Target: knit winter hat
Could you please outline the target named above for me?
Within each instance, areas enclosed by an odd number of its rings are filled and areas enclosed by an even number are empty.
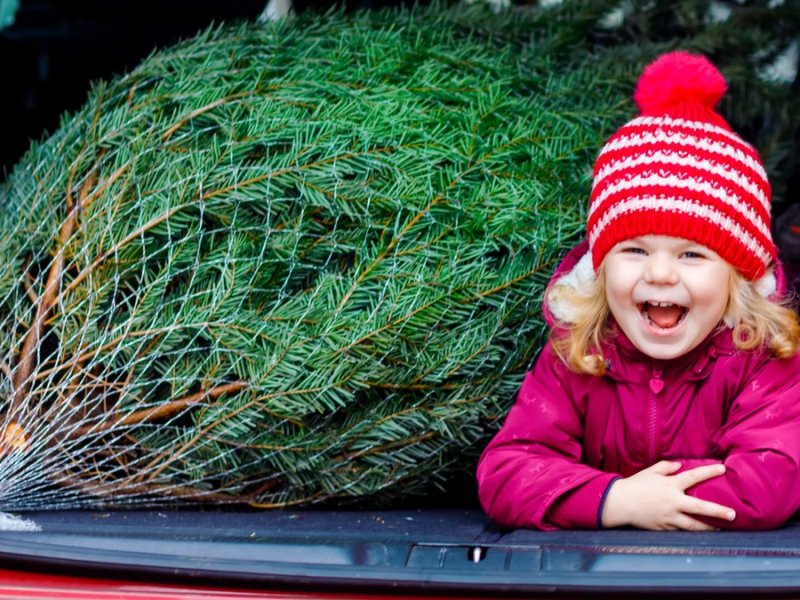
[[[596,271],[609,250],[620,241],[648,234],[666,235],[692,240],[713,250],[751,281],[761,277],[777,255],[770,231],[771,221],[770,212],[771,192],[766,173],[755,149],[738,136],[714,109],[727,88],[723,75],[703,56],[678,51],[663,55],[648,66],[639,79],[634,97],[641,114],[620,128],[603,147],[595,164],[587,227],[593,266]]]

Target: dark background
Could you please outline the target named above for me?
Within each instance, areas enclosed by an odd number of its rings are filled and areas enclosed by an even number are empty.
[[[14,24],[0,31],[0,67],[2,71],[0,95],[0,182],[21,157],[30,142],[57,128],[61,113],[78,109],[86,99],[91,81],[110,78],[130,70],[157,48],[162,48],[195,34],[211,24],[239,19],[253,20],[259,16],[267,4],[266,0],[21,0]],[[348,0],[343,3],[346,9],[373,8],[411,3],[403,0]],[[310,10],[327,11],[333,3],[317,0],[294,0],[294,8],[299,12]]]

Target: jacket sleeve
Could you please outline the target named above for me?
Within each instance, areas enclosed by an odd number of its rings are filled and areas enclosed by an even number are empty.
[[[616,476],[581,464],[583,424],[583,415],[568,390],[568,381],[580,376],[568,372],[547,343],[532,371],[527,374],[517,398],[503,426],[484,451],[479,461],[477,472],[479,496],[483,507],[493,520],[506,527],[524,527],[541,529],[576,528],[593,529],[599,527],[599,516],[607,489]]]
[[[751,376],[731,405],[718,442],[726,469],[726,474],[701,483],[689,489],[687,494],[732,508],[737,512],[734,522],[702,519],[723,529],[748,530],[764,530],[782,526],[800,506],[800,355],[790,359],[768,361]],[[719,461],[701,460],[682,461],[682,470]]]

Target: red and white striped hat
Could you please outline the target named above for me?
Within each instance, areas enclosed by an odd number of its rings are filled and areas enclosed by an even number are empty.
[[[603,147],[595,164],[587,227],[593,265],[596,271],[607,253],[615,244],[634,237],[650,234],[668,235],[692,240],[713,250],[750,280],[758,279],[775,259],[777,252],[771,237],[771,192],[766,173],[755,149],[738,136],[714,109],[728,87],[723,76],[705,57],[678,51],[663,55],[648,66],[640,77],[634,97],[641,114],[620,128]]]

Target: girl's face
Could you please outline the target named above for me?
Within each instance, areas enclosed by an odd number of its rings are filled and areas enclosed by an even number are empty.
[[[646,235],[619,243],[605,256],[604,265],[606,295],[610,311],[625,334],[640,351],[653,358],[666,360],[680,357],[698,346],[717,326],[723,318],[729,298],[729,284],[732,267],[716,253],[704,246],[685,239],[659,235]]]

